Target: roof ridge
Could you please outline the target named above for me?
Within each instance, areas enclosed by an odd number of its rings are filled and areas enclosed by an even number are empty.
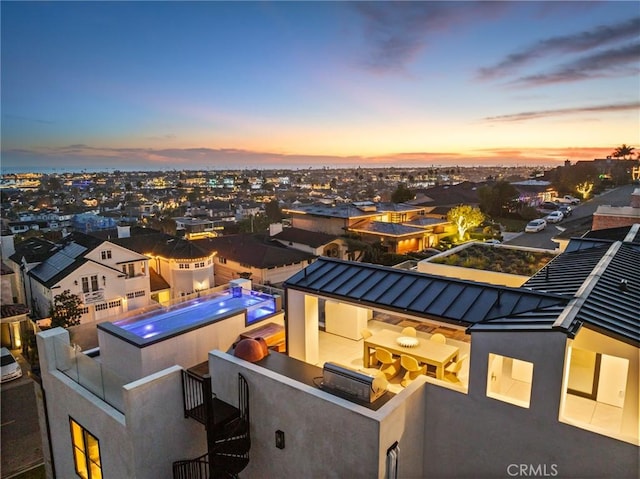
[[[552,327],[557,328],[570,330],[572,324],[576,319],[578,313],[601,278],[607,267],[620,249],[622,242],[616,241],[611,245],[575,294],[573,298],[569,302],[567,306],[560,314]]]

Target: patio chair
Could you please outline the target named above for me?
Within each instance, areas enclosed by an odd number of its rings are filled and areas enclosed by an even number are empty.
[[[383,348],[376,348],[375,352],[376,358],[381,364],[379,370],[383,373],[388,380],[390,380],[397,376],[401,370],[400,362],[400,358],[394,358],[392,354],[387,350]]]
[[[439,333],[434,333],[430,338],[431,341],[440,342],[438,343],[446,344],[446,338],[443,334]]]
[[[417,360],[414,357],[402,354],[401,357],[401,364],[402,368],[406,371],[404,376],[400,384],[404,387],[408,386],[413,380],[421,374],[426,374],[426,365],[421,366]]]
[[[467,359],[469,355],[465,355],[461,356],[458,360],[452,363],[445,368],[445,374],[444,378],[449,381],[456,383],[460,382],[458,375],[464,363]]]
[[[375,350],[374,351],[369,353],[369,365],[371,366],[375,366],[379,363],[376,357]],[[372,336],[372,332],[368,329],[364,327],[361,331],[361,338],[366,339]]]
[[[405,327],[402,331],[402,336],[415,337],[417,336],[417,332],[415,328],[413,327]]]

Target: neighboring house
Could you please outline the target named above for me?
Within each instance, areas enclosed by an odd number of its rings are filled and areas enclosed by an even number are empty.
[[[358,235],[365,241],[372,243],[379,243],[387,252],[400,254],[413,251],[419,251],[437,244],[440,237],[431,229],[415,222],[425,217],[426,209],[422,206],[416,206],[405,204],[362,202],[332,205],[318,204],[293,206],[282,211],[292,216],[292,226],[295,228],[337,236],[343,236],[349,233]]]
[[[342,259],[346,259],[348,247],[344,238],[338,236],[291,227],[283,228],[281,224],[272,224],[270,227],[270,234],[272,239],[287,247],[309,253],[315,256],[324,256]]]
[[[511,185],[515,187],[518,193],[518,201],[522,204],[530,206],[537,206],[546,201],[552,201],[558,194],[557,190],[552,186],[550,182],[541,180],[524,180],[526,181],[512,182]]]
[[[279,285],[289,277],[309,265],[317,257],[313,254],[284,246],[279,242],[258,234],[243,233],[193,241],[202,248],[215,253],[215,285],[219,286],[237,278],[247,278],[258,284],[269,285]]]
[[[150,266],[159,277],[170,286],[170,295],[172,299],[181,297],[213,287],[214,281],[214,271],[213,258],[216,252],[209,249],[203,249],[194,242],[156,231],[142,228],[127,230],[134,234],[120,232],[119,237],[111,241],[123,247],[137,252],[147,258]],[[166,288],[156,280],[158,290],[154,290],[154,294],[165,291],[161,298],[166,298]]]
[[[145,306],[150,303],[150,292],[148,259],[144,256],[108,241],[76,232],[64,238],[58,246],[53,254],[28,271],[27,276],[27,295],[35,318],[46,318],[56,295],[66,290],[81,297],[83,314],[80,319],[81,323],[102,320],[127,311]]]
[[[632,193],[629,206],[618,206],[600,205],[593,214],[592,229],[595,230],[607,229],[626,226],[630,226],[636,223],[640,223],[640,188],[636,188]]]
[[[179,236],[184,236],[184,238],[188,240],[215,237],[219,235],[215,231],[222,228],[217,228],[213,220],[188,217],[177,217],[172,219],[176,222],[177,234]]]
[[[578,239],[520,287],[499,286],[323,257],[285,281],[286,321],[278,314],[250,323],[248,308],[221,310],[232,297],[254,296],[237,283],[222,297],[199,298],[169,312],[180,317],[156,332],[153,312],[98,328],[100,356],[95,359],[72,349],[67,332],[58,328],[38,334],[46,409],[53,460],[58,478],[85,474],[90,465],[99,476],[136,478],[177,477],[211,477],[240,474],[244,477],[435,477],[439,478],[540,476],[636,478],[639,464],[640,289],[640,225],[623,237]],[[394,350],[411,357],[412,351],[426,349],[429,370],[405,386],[391,378],[390,390],[374,401],[349,399],[348,388],[333,392],[323,383],[325,362],[340,363],[360,381],[380,372],[368,369],[370,344],[392,334]],[[236,356],[239,337],[255,326],[274,329],[285,326],[287,355],[274,352],[254,363]],[[365,340],[346,337],[343,332],[363,323],[377,332]],[[111,388],[89,379],[88,373],[76,374],[76,363],[100,378],[111,378]],[[403,328],[411,323],[418,330],[416,350],[407,342]],[[321,314],[339,330],[336,334],[320,329]],[[437,333],[445,336],[445,343],[431,341]],[[168,311],[157,310],[157,319],[164,319]]]
[[[58,246],[53,242],[37,237],[32,237],[14,246],[13,253],[6,259],[6,264],[14,271],[16,286],[14,291],[17,297],[17,303],[30,304],[30,293],[28,289],[29,285],[27,274],[33,268],[51,256],[58,250]]]
[[[23,304],[16,304],[18,297],[16,293],[17,289],[17,285],[15,279],[16,275],[13,270],[2,261],[0,264],[1,278],[0,300],[1,314],[1,346],[11,349],[16,349],[21,348],[25,330],[27,326],[27,315],[29,312],[29,308]]]

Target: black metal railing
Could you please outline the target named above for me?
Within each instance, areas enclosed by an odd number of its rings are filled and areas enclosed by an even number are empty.
[[[202,479],[235,478],[249,464],[249,452],[251,444],[249,414],[249,390],[247,381],[242,374],[238,374],[238,408],[234,407],[217,399],[211,390],[211,380],[209,375],[199,376],[188,371],[183,371],[183,384],[185,417],[192,417],[206,426],[208,453],[192,460],[177,461],[173,463],[173,479]],[[215,417],[216,407],[219,415]],[[236,411],[229,415],[230,409]]]
[[[182,370],[183,397],[184,411],[185,418],[190,417],[194,419],[202,424],[207,425],[207,421],[211,416],[211,409],[210,405],[213,398],[211,387],[210,375],[200,376],[195,374],[187,370]]]
[[[209,468],[209,455],[208,453],[195,459],[178,461],[173,463],[173,479],[209,479],[210,475]]]

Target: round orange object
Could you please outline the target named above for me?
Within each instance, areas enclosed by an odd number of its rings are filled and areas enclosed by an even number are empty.
[[[236,346],[234,352],[235,356],[250,362],[256,362],[262,359],[265,355],[263,347],[259,341],[252,339],[246,338],[248,339],[242,339]]]

